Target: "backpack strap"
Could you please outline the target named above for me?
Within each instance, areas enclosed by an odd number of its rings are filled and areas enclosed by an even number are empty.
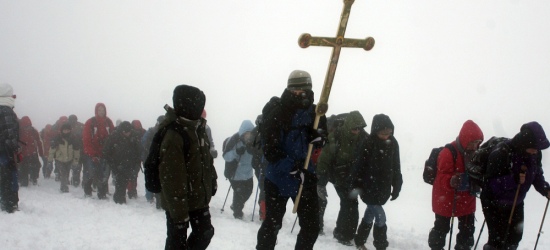
[[[456,163],[457,157],[457,152],[453,145],[449,143],[445,145],[445,148],[448,148],[450,151],[453,157],[453,163],[457,164]]]

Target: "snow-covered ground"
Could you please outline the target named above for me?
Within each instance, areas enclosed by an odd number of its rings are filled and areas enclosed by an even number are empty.
[[[128,200],[127,205],[117,205],[109,197],[109,201],[85,198],[82,188],[71,188],[70,192],[65,194],[59,193],[59,183],[51,179],[46,180],[39,178],[39,186],[20,188],[20,211],[13,214],[0,212],[0,249],[163,249],[165,237],[165,212],[156,209],[144,199],[143,181],[141,177],[138,190],[139,196],[137,200]],[[431,210],[431,186],[422,183],[422,170],[421,166],[407,167],[411,164],[403,164],[404,185],[402,193],[397,200],[389,202],[384,206],[387,213],[388,235],[390,243],[389,250],[404,249],[428,249],[427,242],[428,233],[433,223],[433,214]],[[216,231],[209,249],[255,249],[257,231],[260,225],[257,214],[257,206],[253,222],[252,215],[254,196],[246,203],[244,220],[235,220],[229,208],[232,192],[230,192],[223,214],[221,210],[230,184],[224,179],[220,179],[218,192],[211,202],[212,221]],[[546,203],[546,200],[532,189],[527,197],[525,211],[526,215],[524,236],[519,249],[533,249],[537,236]],[[329,203],[325,217],[325,236],[319,236],[314,249],[355,249],[338,243],[331,236],[339,206],[338,197],[329,183]],[[291,232],[295,216],[291,212],[293,202],[289,201],[282,228],[279,233],[277,249],[293,249],[299,225]],[[537,249],[550,249],[550,239],[542,233]],[[476,238],[483,221],[482,212],[477,211]],[[217,158],[216,165],[219,173],[222,173],[223,160]],[[482,234],[480,244],[485,243],[487,236],[487,228]],[[374,249],[371,236],[366,244],[369,249]],[[458,229],[456,223],[452,235],[456,235]],[[360,212],[364,211],[365,205],[360,203]],[[110,185],[110,192],[114,192],[114,187]]]

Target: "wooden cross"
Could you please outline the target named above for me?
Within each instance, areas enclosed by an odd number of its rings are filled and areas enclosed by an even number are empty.
[[[352,5],[355,0],[344,0],[344,4],[336,37],[335,38],[323,37],[313,37],[309,34],[305,33],[300,36],[299,41],[299,46],[302,48],[306,48],[310,46],[328,46],[333,47],[332,54],[330,58],[329,64],[319,102],[316,107],[316,114],[313,128],[317,130],[320,118],[328,111],[328,100],[332,86],[339,58],[341,47],[362,48],[367,51],[371,50],[375,43],[374,38],[368,37],[365,39],[349,39],[344,37]],[[293,213],[297,212],[298,207],[303,187],[301,184],[294,204]],[[309,143],[308,152],[304,165],[304,169],[307,169],[311,155],[313,145]]]
[[[338,62],[340,53],[342,47],[358,48],[362,48],[367,51],[371,50],[375,43],[374,38],[368,37],[365,39],[349,39],[344,37],[352,5],[355,0],[344,0],[344,4],[336,37],[335,38],[323,37],[313,37],[307,33],[302,34],[299,39],[299,46],[302,48],[306,48],[310,46],[328,46],[333,47],[332,54],[330,58],[329,64],[319,102],[317,106],[316,112],[322,115],[325,114],[328,109],[328,101]]]

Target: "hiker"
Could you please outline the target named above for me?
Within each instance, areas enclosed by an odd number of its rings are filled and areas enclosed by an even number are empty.
[[[545,198],[550,199],[550,186],[544,177],[541,163],[542,159],[541,150],[547,149],[550,144],[541,125],[536,122],[530,122],[522,125],[519,132],[512,139],[499,143],[489,155],[485,177],[486,178],[481,194],[481,202],[489,234],[488,240],[483,249],[487,250],[506,249],[513,250],[517,249],[523,235],[524,209],[524,200],[532,185]]]
[[[451,228],[451,221],[452,217],[457,217],[459,231],[456,237],[455,250],[470,249],[474,244],[476,197],[471,194],[467,180],[467,174],[465,171],[465,164],[469,162],[482,141],[484,140],[483,132],[475,122],[467,120],[463,125],[458,136],[455,141],[451,142],[452,149],[445,147],[440,153],[437,160],[437,174],[432,189],[432,209],[435,214],[434,226],[429,233],[428,243],[430,248],[440,250],[444,248],[446,236]]]
[[[301,182],[303,188],[297,210],[300,228],[296,242],[295,249],[304,250],[312,249],[317,239],[319,231],[319,207],[316,187],[317,181],[314,163],[310,160],[308,164],[308,169],[304,169],[305,161],[307,157],[309,144],[315,140],[315,147],[322,147],[326,139],[326,117],[322,115],[319,125],[320,130],[313,130],[315,116],[314,93],[312,89],[311,76],[306,71],[296,70],[289,75],[287,86],[280,97],[272,97],[262,110],[262,117],[263,121],[261,134],[264,154],[268,162],[264,184],[264,188],[266,199],[266,217],[258,231],[256,249],[274,249],[277,241],[277,235],[282,226],[282,220],[285,214],[287,202],[290,197],[295,202]]]

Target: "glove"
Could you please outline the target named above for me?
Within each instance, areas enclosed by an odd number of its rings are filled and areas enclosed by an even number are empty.
[[[326,201],[328,196],[327,189],[326,191],[326,186],[317,185],[317,192],[318,196],[321,200]]]
[[[398,198],[399,194],[398,192],[392,192],[390,201],[392,201]]]
[[[519,174],[515,177],[517,183],[520,184],[524,184],[525,182],[526,173],[525,173],[527,169],[527,168],[524,164],[521,168],[521,170]]]
[[[246,149],[244,146],[240,146],[236,148],[236,153],[239,155],[245,154],[243,153],[247,150]]]
[[[95,164],[99,164],[100,163],[100,159],[97,157],[92,157],[92,162]]]
[[[210,153],[212,157],[213,158],[217,158],[218,154],[217,150],[213,149],[210,149]]]
[[[314,144],[316,146],[322,147],[326,144],[328,135],[326,130],[320,129],[316,129],[318,130],[313,130],[312,135],[312,139],[310,142],[310,144]]]
[[[217,183],[216,179],[213,179],[212,182],[212,196],[215,196],[218,186],[217,188]]]
[[[450,186],[455,189],[457,189],[460,185],[462,182],[462,176],[461,174],[457,174],[452,176],[450,182]]]
[[[184,236],[185,234],[186,236],[187,229],[189,226],[189,217],[188,217],[183,221],[185,222],[180,223],[176,223],[175,226],[176,230],[180,231],[181,230],[185,232]]]
[[[307,188],[309,187],[313,187],[317,185],[317,175],[305,169],[301,168],[299,170],[299,174],[303,187]]]
[[[304,161],[302,160],[297,160],[293,162],[295,163],[294,164],[293,167],[289,173],[289,174],[293,175],[297,175],[299,173],[299,169],[303,169],[304,165]]]

